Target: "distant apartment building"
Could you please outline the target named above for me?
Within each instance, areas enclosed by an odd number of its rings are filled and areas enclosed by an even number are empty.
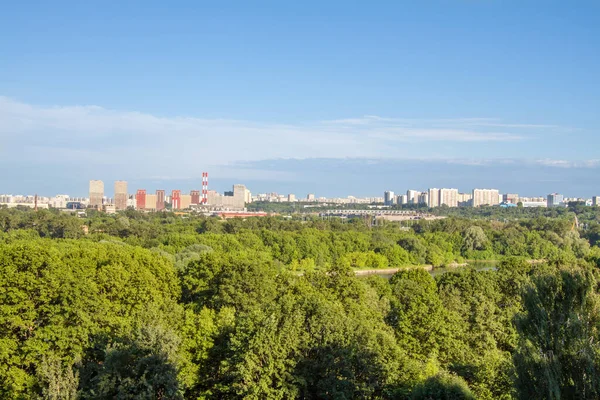
[[[200,191],[198,190],[193,190],[190,192],[191,200],[191,204],[197,205],[201,203]]]
[[[189,209],[192,203],[192,196],[190,195],[181,194],[180,197],[180,209]]]
[[[472,198],[472,207],[486,206],[485,205],[491,206],[498,205],[500,201],[499,191],[496,189],[473,189]]]
[[[174,211],[175,210],[181,209],[181,190],[172,190],[171,197],[171,207]]]
[[[466,207],[471,205],[472,201],[472,193],[458,193],[458,206],[461,207]]]
[[[527,208],[532,207],[547,207],[547,197],[519,197],[519,202],[522,203],[523,207]]]
[[[439,189],[439,202],[440,206],[445,205],[449,207],[458,207],[458,198],[459,196],[458,189],[447,188]]]
[[[440,189],[436,188],[431,188],[428,190],[429,196],[429,203],[428,205],[430,208],[439,207],[441,203],[440,202]]]
[[[407,198],[407,203],[410,204],[417,204],[418,202],[418,197],[420,192],[415,190],[407,190],[407,194],[406,192]]]
[[[547,203],[547,197],[520,197],[519,201],[524,202],[542,202]]]
[[[146,202],[145,207],[146,210],[152,210],[152,211],[156,210],[157,204],[157,195],[155,194],[146,194],[146,199],[145,197]]]
[[[593,196],[592,199],[592,206],[600,206],[600,196]]]
[[[392,191],[385,191],[384,194],[384,204],[389,206],[393,205],[395,201],[394,192]]]
[[[288,194],[287,199],[288,202],[296,202],[296,196],[293,194]]]
[[[226,192],[222,195],[214,191],[209,191],[207,205],[213,207],[234,210],[242,210],[245,208],[245,204],[250,201],[252,197],[250,192],[243,184],[235,184],[232,191]]]
[[[502,199],[504,203],[513,204],[517,204],[519,201],[519,195],[517,194],[503,194],[503,199]]]
[[[552,193],[547,196],[547,207],[555,207],[562,206],[564,202],[564,196],[561,194],[556,193]]]
[[[316,201],[315,200],[315,195],[311,193],[307,195],[307,201],[312,202]]]
[[[0,205],[5,206],[9,208],[19,207],[25,207],[41,209],[46,209],[50,207],[50,199],[46,197],[39,197],[36,195],[25,195],[27,196],[19,195],[13,195],[5,194],[0,196]]]
[[[74,209],[80,210],[85,209],[89,204],[89,198],[81,197],[69,197],[64,208],[70,210],[76,210]]]
[[[114,185],[114,194],[115,192],[114,200],[115,210],[125,210],[127,207],[128,194],[127,181],[116,181]]]
[[[165,206],[165,190],[156,190],[156,205],[155,209],[159,211],[164,210]]]
[[[50,206],[54,208],[63,209],[67,208],[67,204],[69,201],[69,196],[67,195],[56,195],[50,199]]]
[[[2,194],[4,195],[0,195],[0,203],[10,204],[14,202],[14,196],[12,195],[6,194]]]
[[[543,201],[531,200],[531,201],[527,199],[521,197],[520,201],[521,202],[524,208],[537,207],[543,207],[541,208],[547,207],[547,201],[545,198]]]
[[[417,198],[417,204],[422,205],[427,205],[429,202],[429,194],[426,192],[419,192]]]
[[[102,207],[104,194],[104,185],[103,181],[99,180],[89,180],[89,206],[99,209]]]
[[[396,198],[396,204],[402,205],[407,204],[408,200],[407,195],[403,194],[404,195],[398,195]]]
[[[140,210],[153,211],[157,209],[157,194],[148,194],[145,189],[140,189],[136,191],[135,200],[135,205],[136,209]],[[164,200],[163,202],[163,208],[164,206]]]
[[[128,194],[127,198],[126,207],[135,209],[137,208],[136,199],[135,195],[131,195],[130,197]]]
[[[142,189],[138,189],[136,193],[136,208],[140,210],[142,210],[146,209],[146,203],[147,197],[146,190]]]
[[[287,201],[287,197],[283,195],[280,195],[276,193],[271,193],[266,197],[266,201],[273,202],[283,202]],[[226,192],[228,193],[233,196],[233,192]]]
[[[251,203],[252,201],[252,194],[249,189],[246,188],[245,185],[239,185],[243,187],[244,199],[244,203]]]

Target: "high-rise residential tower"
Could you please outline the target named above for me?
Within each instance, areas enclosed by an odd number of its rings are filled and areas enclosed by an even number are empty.
[[[123,210],[127,209],[127,201],[128,197],[127,188],[127,181],[116,181],[114,185],[114,194],[115,192],[114,198],[115,210]]]
[[[440,198],[439,203],[440,201],[440,205],[446,205],[449,207],[458,207],[458,189],[446,188],[442,188],[444,189],[440,189],[439,194]]]
[[[431,208],[440,206],[440,190],[436,188],[430,188],[428,191],[429,195],[428,199],[429,203],[428,206]]]
[[[200,192],[199,190],[193,190],[190,192],[191,200],[191,204],[197,205],[201,203]]]
[[[472,206],[477,207],[487,205],[491,206],[498,205],[500,201],[499,191],[496,189],[473,189],[472,198]]]
[[[519,201],[519,195],[517,194],[512,194],[508,193],[503,195],[503,202],[511,204],[517,204]]]
[[[464,207],[472,205],[472,193],[458,193],[458,206],[460,207]]]
[[[181,191],[179,190],[172,190],[171,199],[171,208],[174,210],[180,209],[181,205]]]
[[[146,190],[142,189],[138,189],[136,193],[136,208],[140,210],[146,209],[146,196],[147,198]]]
[[[172,190],[171,197],[171,206],[172,210],[176,210],[181,209],[181,190]]]
[[[384,194],[384,204],[389,206],[393,205],[395,200],[394,193],[393,191],[385,191]]]
[[[189,209],[191,204],[191,199],[192,199],[191,195],[181,194],[180,193],[180,198],[179,209]]]
[[[556,193],[552,193],[547,196],[547,207],[557,207],[563,205],[564,200],[564,196],[561,194]]]
[[[156,193],[156,210],[158,210],[159,211],[164,209],[165,207],[165,190],[157,190]]]
[[[101,208],[103,203],[104,191],[104,185],[103,181],[99,180],[90,180],[89,185],[89,205],[96,208]]]
[[[418,202],[418,200],[419,192],[415,190],[407,190],[407,194],[406,192],[407,198],[407,203],[410,204],[417,204]]]

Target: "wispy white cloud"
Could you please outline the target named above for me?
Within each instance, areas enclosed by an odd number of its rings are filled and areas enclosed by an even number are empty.
[[[553,159],[539,159],[535,161],[536,164],[549,167],[566,168],[595,168],[600,167],[600,160],[596,159],[577,161],[567,160]]]
[[[474,127],[497,128],[539,129],[548,130],[548,129],[566,131],[571,131],[575,128],[557,125],[547,124],[519,123],[508,123],[496,118],[478,118],[474,117],[468,118],[435,118],[431,119],[399,118],[389,118],[373,115],[365,115],[364,117],[330,120],[323,121],[323,123],[333,125],[349,125],[368,126],[387,125],[407,127],[454,127],[452,128],[460,127],[472,129]]]
[[[540,164],[539,165],[552,167],[569,168],[573,166],[573,165],[574,164],[569,161],[565,160],[549,159],[538,159],[540,160],[536,160],[536,164]]]
[[[569,160],[553,159],[549,158],[532,160],[528,159],[508,158],[480,158],[464,159],[458,158],[454,159],[451,158],[447,159],[438,159],[436,160],[446,162],[450,164],[454,164],[470,166],[508,166],[527,167],[538,166],[554,168],[576,168],[583,169],[596,168],[600,167],[600,160],[596,159],[586,160]],[[430,159],[433,161],[436,159]]]
[[[505,132],[481,132],[473,130],[452,129],[400,128],[394,128],[386,130],[377,130],[369,134],[371,137],[380,139],[402,141],[437,141],[460,142],[498,142],[515,141],[524,139],[526,137]]]
[[[516,124],[496,122],[475,122],[470,124],[471,126],[484,127],[514,128],[537,129],[559,129],[565,131],[570,131],[575,129],[568,127],[564,127],[557,125],[533,124]]]
[[[423,119],[404,119],[373,116],[299,124],[270,123],[229,119],[205,119],[193,117],[165,117],[139,112],[112,110],[96,106],[40,106],[27,104],[0,96],[0,151],[5,162],[63,163],[93,170],[100,168],[127,169],[128,173],[141,177],[166,176],[182,176],[197,177],[201,171],[209,166],[220,167],[223,174],[233,174],[231,166],[239,162],[279,158],[359,158],[406,157],[415,156],[414,149],[438,143],[479,143],[518,142],[528,138],[527,131],[551,126],[531,124],[508,124],[493,118]],[[265,176],[265,171],[256,171],[257,175]],[[271,178],[286,178],[282,173]]]

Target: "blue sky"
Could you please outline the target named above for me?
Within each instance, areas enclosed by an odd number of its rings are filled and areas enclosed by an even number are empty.
[[[0,13],[0,170],[0,192],[85,195],[89,179],[127,180],[132,188],[198,188],[202,170],[210,171],[212,188],[222,190],[237,182],[247,183],[253,192],[276,191],[323,195],[377,195],[386,190],[424,189],[431,186],[453,186],[466,191],[475,186],[498,187],[501,191],[535,195],[555,191],[587,197],[600,191],[600,135],[600,3],[593,1],[548,1],[434,0],[430,1],[185,2],[117,1],[102,2],[5,2]]]

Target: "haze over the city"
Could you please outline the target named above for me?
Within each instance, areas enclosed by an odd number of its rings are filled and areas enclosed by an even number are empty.
[[[100,8],[90,2],[7,2],[0,13],[0,166],[2,173],[0,192],[84,195],[89,179],[127,180],[132,187],[199,187],[202,171],[210,171],[212,188],[222,190],[242,181],[255,192],[314,193],[326,196],[379,195],[386,189],[457,187],[466,191],[476,187],[496,187],[503,191],[535,195],[558,191],[578,196],[590,196],[598,193],[600,101],[600,3],[593,1],[568,2],[560,1],[454,1],[420,2],[311,2],[214,3],[180,2],[177,8],[165,2],[112,2]]]

